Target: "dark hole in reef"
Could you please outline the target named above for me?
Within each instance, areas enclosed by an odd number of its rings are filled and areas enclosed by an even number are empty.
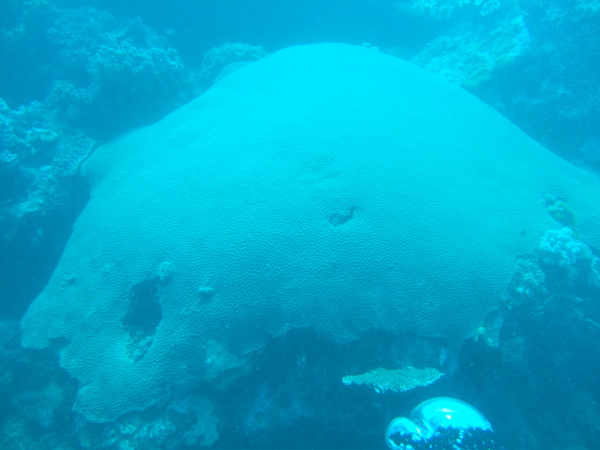
[[[124,328],[130,335],[130,342],[128,348],[129,355],[133,360],[137,361],[142,358],[151,346],[154,334],[162,318],[162,309],[159,301],[160,293],[159,278],[152,279],[143,281],[132,287],[129,297],[129,305],[126,313],[122,320],[122,324]]]
[[[328,219],[330,224],[336,227],[344,224],[354,217],[353,216],[356,207],[353,205],[349,207],[342,211],[336,211],[329,214]]]

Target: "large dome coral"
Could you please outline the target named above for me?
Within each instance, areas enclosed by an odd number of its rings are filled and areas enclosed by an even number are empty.
[[[347,342],[372,329],[445,338],[451,347],[473,333],[504,293],[516,256],[535,248],[546,229],[557,226],[540,201],[548,194],[567,202],[577,213],[579,234],[585,239],[600,228],[600,181],[540,147],[506,119],[462,89],[432,77],[412,65],[370,49],[339,44],[322,44],[285,49],[227,76],[199,98],[155,124],[132,133],[97,150],[83,167],[93,186],[91,199],[78,221],[60,263],[48,285],[32,305],[22,323],[24,346],[46,348],[53,338],[66,338],[60,362],[81,384],[75,407],[91,421],[109,421],[130,410],[143,410],[167,395],[169,385],[213,378],[225,369],[240,365],[248,353],[264,346],[268,338],[296,327],[308,328],[334,341]]]

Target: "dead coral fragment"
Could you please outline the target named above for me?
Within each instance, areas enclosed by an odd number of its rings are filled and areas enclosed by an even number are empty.
[[[402,368],[394,370],[379,368],[360,375],[350,375],[342,378],[343,383],[347,385],[354,384],[371,386],[378,394],[386,391],[401,392],[408,391],[420,386],[426,386],[438,380],[443,374],[434,368],[430,368],[418,369],[411,366],[406,366]]]

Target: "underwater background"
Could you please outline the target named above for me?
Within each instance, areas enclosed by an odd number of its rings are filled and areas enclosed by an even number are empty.
[[[222,0],[121,1],[1,0],[0,19],[0,447],[9,449],[282,448],[386,448],[385,429],[394,417],[407,416],[418,403],[434,397],[454,397],[475,406],[494,427],[494,446],[509,448],[600,448],[600,250],[578,236],[575,212],[559,198],[546,205],[556,223],[527,254],[515,255],[514,273],[494,314],[458,348],[447,348],[445,340],[374,329],[347,343],[333,342],[308,329],[295,328],[270,338],[266,345],[209,382],[168,386],[169,397],[141,411],[128,411],[111,421],[92,421],[73,408],[80,385],[61,365],[60,354],[65,343],[58,340],[44,350],[21,346],[21,322],[31,304],[44,289],[59,262],[76,221],[90,198],[90,183],[81,173],[82,164],[100,147],[126,133],[154,123],[201,95],[239,66],[252,63],[289,46],[333,42],[355,44],[406,60],[463,88],[501,113],[542,146],[574,165],[600,177],[600,2],[596,0],[355,0]],[[156,287],[138,286],[124,315],[138,342],[154,332],[161,315]],[[382,382],[365,375],[378,368],[401,369]]]

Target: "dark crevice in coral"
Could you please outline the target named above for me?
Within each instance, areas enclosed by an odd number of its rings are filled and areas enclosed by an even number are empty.
[[[356,208],[354,205],[352,205],[341,211],[336,211],[328,215],[328,220],[330,224],[336,227],[342,225],[343,225],[353,218],[354,212]]]
[[[122,320],[122,324],[124,328],[130,336],[130,340],[128,348],[129,355],[133,360],[138,361],[144,356],[151,346],[155,332],[162,319],[162,310],[159,299],[160,295],[159,278],[152,279],[143,281],[132,287],[129,298],[129,305],[126,313]]]

